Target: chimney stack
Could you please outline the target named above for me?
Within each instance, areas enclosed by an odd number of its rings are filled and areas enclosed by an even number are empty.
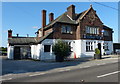
[[[29,34],[27,34],[27,37],[29,37]]]
[[[15,34],[17,35],[18,38],[19,36],[19,34]]]
[[[12,30],[10,30],[12,29],[8,30],[8,38],[12,38]]]
[[[54,19],[54,15],[55,14],[51,13],[49,15],[49,22],[53,21]]]
[[[46,25],[46,10],[42,10],[42,27],[43,29]]]
[[[75,19],[75,6],[73,5],[69,6],[67,9],[67,13],[69,17],[73,20]]]

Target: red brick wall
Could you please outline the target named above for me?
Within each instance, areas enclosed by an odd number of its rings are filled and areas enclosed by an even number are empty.
[[[91,15],[95,14],[95,11],[91,10],[81,21],[80,28],[80,38],[82,39],[84,34],[86,34],[86,30],[85,26],[98,27],[99,27],[99,35],[102,36],[101,31],[103,27],[103,24],[102,23],[96,15],[96,17],[94,21],[91,21],[89,16],[93,16]],[[92,14],[92,12],[93,12],[93,13]]]
[[[53,34],[49,37],[55,39],[60,39],[73,40],[84,39],[83,36],[85,33],[86,35],[86,30],[85,26],[98,27],[99,27],[99,36],[102,36],[101,30],[103,29],[103,24],[96,14],[96,13],[92,8],[90,12],[89,10],[89,13],[86,15],[85,16],[79,23],[78,25],[71,25],[72,31],[74,33],[70,34],[65,34],[61,33],[61,31],[62,25],[66,25],[67,24],[60,23],[56,23],[53,28],[50,28],[44,31],[45,36],[47,33],[52,31],[53,30],[54,30]],[[111,41],[112,39],[112,34],[110,30],[110,36],[108,37],[104,37],[104,41],[105,40]],[[95,17],[94,21],[92,21],[90,20],[90,16],[92,16],[95,15]],[[96,40],[95,38],[94,40]]]
[[[55,30],[53,34],[53,38],[55,38],[55,39],[67,39],[67,40],[75,40],[76,39],[76,26],[71,25],[71,29],[73,33],[72,34],[63,33],[61,32],[62,25],[66,25],[66,24],[58,23],[56,24],[57,26],[54,27]],[[67,25],[68,25],[68,24]]]

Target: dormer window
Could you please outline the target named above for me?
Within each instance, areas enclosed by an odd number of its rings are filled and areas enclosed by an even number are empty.
[[[71,26],[67,25],[62,25],[61,32],[61,33],[65,33],[72,34]]]

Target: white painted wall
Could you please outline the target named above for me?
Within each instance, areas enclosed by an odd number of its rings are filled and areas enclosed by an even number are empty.
[[[86,42],[92,42],[93,48],[94,51],[95,49],[96,48],[98,48],[98,45],[96,44],[101,43],[101,53],[103,56],[103,50],[104,52],[103,47],[103,42],[105,41],[99,40],[81,40],[81,57],[93,57],[95,53],[96,52],[92,51],[90,52],[86,52]]]
[[[34,59],[40,59],[40,51],[41,45],[39,44],[37,45],[31,45],[31,58]]]
[[[8,46],[7,49],[7,55],[8,59],[14,59],[13,56],[14,50],[14,46],[12,46],[6,45]]]
[[[93,49],[98,48],[98,45],[96,44],[101,43],[101,51],[103,56],[103,53],[110,54],[113,52],[113,42],[111,41],[94,40],[65,40],[63,41],[71,42],[71,47],[73,47],[72,50],[70,58],[74,58],[74,55],[76,55],[76,58],[85,57],[93,57],[95,53],[94,51],[92,52],[86,52],[86,42],[93,42]],[[53,43],[54,45],[57,40],[58,39],[56,39],[46,39],[40,44],[36,45],[32,45],[30,46],[31,48],[31,55],[32,59],[48,60],[55,60],[55,56],[53,52],[52,53],[52,49]],[[15,46],[8,46],[8,52],[7,50],[8,54],[8,59],[13,59],[14,47]],[[51,45],[51,51],[49,52],[44,52],[44,45]],[[103,47],[103,43],[108,43],[108,45],[109,51],[104,51]]]
[[[113,42],[111,41],[104,41],[104,43],[108,43],[108,47],[109,51],[104,51],[106,55],[107,54],[111,54],[113,51]]]
[[[58,39],[46,39],[41,43],[41,47],[40,52],[41,58],[39,59],[44,60],[55,60],[55,56],[53,51],[52,53],[52,47],[54,43],[55,45],[55,41],[56,43]],[[76,58],[80,58],[80,53],[78,53],[82,50],[81,49],[80,50],[81,46],[77,46],[81,44],[81,42],[79,39],[78,41],[74,40],[64,40],[64,41],[72,43],[70,44],[72,48],[73,47],[72,51],[74,52],[71,52],[70,58],[74,58],[75,53],[76,54]],[[51,45],[51,51],[49,52],[44,52],[44,45]]]
[[[95,53],[94,51],[90,52],[86,52],[86,42],[93,42],[93,50],[95,50],[95,48],[98,48],[98,45],[96,44],[101,43],[101,54],[103,55],[105,51],[104,52],[103,45],[104,41],[102,40],[65,40],[63,41],[70,42],[71,42],[71,47],[74,47],[72,49],[73,53],[72,51],[70,58],[74,58],[75,53],[76,54],[76,58],[85,57],[93,57]],[[41,46],[42,44],[41,49],[41,60],[46,60],[55,59],[55,56],[53,52],[52,51],[52,46],[51,47],[51,51],[49,52],[44,52],[44,45],[53,45],[57,40],[53,39],[46,39],[42,42]],[[108,41],[109,47],[109,51],[107,51],[108,55],[109,53],[110,55],[113,50],[113,48],[112,44],[113,46],[112,42]]]
[[[52,52],[52,46],[55,42],[55,39],[45,39],[41,44],[40,55],[41,55],[40,59],[43,60],[55,60],[55,56],[53,52]],[[44,52],[44,45],[51,45],[51,50],[50,48],[51,51],[49,52]]]
[[[96,40],[81,40],[81,57],[93,57],[95,53],[96,52],[86,52],[86,42],[93,42],[93,50],[95,50],[95,48],[98,48],[98,45],[96,44],[101,43],[101,54],[104,55],[104,53],[109,54],[111,54],[113,51],[113,42],[112,41],[108,41]],[[108,43],[108,45],[109,51],[105,51],[103,48],[103,43]]]
[[[76,58],[80,58],[81,52],[81,40],[74,40],[74,44],[72,45],[74,45],[73,50],[74,54],[76,54]]]

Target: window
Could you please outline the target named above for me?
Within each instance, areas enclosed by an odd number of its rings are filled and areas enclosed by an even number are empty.
[[[98,28],[94,28],[94,34],[97,34],[97,31],[96,33],[97,29]]]
[[[109,36],[109,35],[108,31],[104,30],[104,36]]]
[[[69,45],[70,49],[70,52],[74,51],[71,49],[74,47],[71,47],[71,42],[66,42],[68,41],[64,42]]]
[[[63,33],[68,33],[72,34],[71,26],[67,25],[63,25],[61,31]]]
[[[108,43],[104,43],[103,45],[103,49],[106,51],[110,50],[108,48]]]
[[[50,52],[50,49],[51,45],[44,45],[44,52]]]
[[[97,34],[99,34],[99,28],[97,28]]]
[[[86,42],[86,52],[93,51],[93,42]]]
[[[86,26],[86,33],[91,34],[99,34],[99,28],[97,27],[92,27]]]
[[[86,26],[86,33],[90,33],[89,30],[90,32],[90,28]]]

